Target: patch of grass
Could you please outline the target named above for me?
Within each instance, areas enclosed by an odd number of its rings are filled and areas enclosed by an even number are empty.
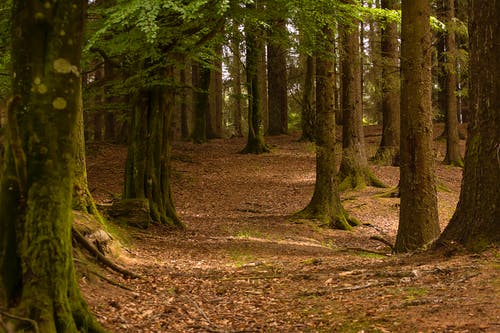
[[[384,255],[370,252],[358,251],[357,250],[356,255],[357,255],[361,257],[375,259],[387,259],[387,257],[388,256]]]
[[[363,320],[352,320],[354,321],[345,322],[338,328],[338,332],[349,333],[353,333],[366,332],[375,333],[384,332],[379,329],[375,327],[374,327],[373,323]]]
[[[403,289],[403,290],[406,294],[406,301],[413,301],[428,294],[429,290],[427,288],[421,287],[408,287]]]
[[[237,268],[239,268],[251,262],[257,261],[256,260],[256,258],[251,253],[237,249],[233,249],[235,250],[231,250],[228,254],[232,261],[233,261],[233,265]]]
[[[264,238],[263,234],[259,231],[254,230],[250,230],[246,229],[248,230],[241,230],[237,232],[236,231],[235,237],[240,238],[246,239],[251,238]]]

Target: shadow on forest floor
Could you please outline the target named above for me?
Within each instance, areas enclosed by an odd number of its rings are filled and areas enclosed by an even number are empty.
[[[176,143],[174,147],[174,198],[179,215],[187,225],[187,230],[172,232],[158,226],[146,230],[128,229],[132,241],[119,259],[125,265],[145,277],[140,280],[124,280],[116,276],[108,276],[131,290],[126,290],[95,278],[81,278],[81,286],[91,307],[104,326],[115,332],[479,332],[500,332],[499,305],[498,301],[500,256],[496,249],[479,255],[459,254],[454,255],[425,253],[393,256],[387,246],[369,238],[376,235],[394,241],[397,229],[399,199],[377,197],[384,189],[367,188],[361,191],[342,193],[343,204],[350,214],[367,224],[349,232],[319,229],[312,223],[292,224],[287,218],[306,205],[312,194],[314,182],[314,151],[309,144],[297,142],[295,135],[266,138],[274,147],[272,153],[258,156],[236,154],[244,145],[243,139],[218,139],[203,145]],[[122,172],[126,149],[120,146],[104,145],[88,159],[90,184],[95,197],[103,203],[121,192]],[[437,164],[439,182],[450,190],[439,192],[440,221],[443,229],[456,207],[462,170]],[[388,185],[397,185],[398,168],[373,166],[374,173]],[[380,137],[368,132],[369,152],[374,152]],[[441,155],[444,143],[436,141],[437,156]]]

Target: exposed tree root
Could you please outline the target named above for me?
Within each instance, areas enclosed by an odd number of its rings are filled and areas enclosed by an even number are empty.
[[[384,192],[380,194],[377,194],[376,197],[385,198],[399,198],[400,196],[400,190],[399,185],[397,186],[389,189],[389,190]]]
[[[380,236],[371,236],[370,238],[371,240],[375,240],[380,242],[386,245],[391,248],[391,251],[394,252],[394,245],[389,241]]]
[[[399,166],[399,148],[393,147],[379,147],[379,148],[376,153],[376,154],[369,160],[375,164],[379,165],[390,166]]]
[[[291,216],[291,220],[300,220],[302,219],[307,220],[316,221],[318,226],[328,228],[343,230],[352,230],[352,228],[361,224],[356,218],[350,217],[344,209],[341,209],[340,213],[336,214],[337,215],[328,214],[328,209],[319,209],[309,206]]]
[[[81,245],[94,256],[96,257],[96,259],[104,265],[128,278],[141,278],[141,276],[126,269],[119,266],[107,258],[91,243],[78,231],[74,227],[72,230],[73,237],[76,242]]]
[[[9,313],[4,310],[0,309],[0,315],[14,320],[27,323],[31,325],[33,329],[34,332],[37,333],[39,332],[38,323],[35,321],[29,318],[22,317],[14,315]],[[7,333],[13,332],[15,331],[11,330],[7,327],[5,327]],[[6,326],[5,324],[2,325]]]
[[[261,143],[259,144],[251,144],[253,145],[248,144],[244,149],[239,152],[242,154],[257,154],[270,153],[271,151],[268,145],[264,144],[265,143]]]
[[[352,170],[349,172],[343,172],[339,174],[339,191],[354,190],[361,190],[367,186],[371,186],[379,188],[386,188],[387,186],[381,181],[367,168],[364,168],[359,170]]]

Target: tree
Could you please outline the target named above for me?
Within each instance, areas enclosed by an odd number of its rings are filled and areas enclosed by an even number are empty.
[[[311,55],[306,55],[305,65],[304,80],[302,98],[302,108],[300,126],[301,124],[302,134],[299,141],[314,141],[314,129],[316,122],[316,115],[314,107],[314,84],[315,62],[315,58]]]
[[[261,59],[263,50],[263,44],[261,40],[262,29],[259,27],[259,23],[249,19],[245,25],[246,49],[246,71],[248,98],[248,135],[246,147],[240,152],[259,154],[269,152],[269,149],[265,143],[263,133],[263,126],[262,119],[261,82],[262,76],[259,72],[259,60]],[[247,9],[251,11],[256,9],[255,4],[247,4]]]
[[[279,3],[276,7],[276,3],[269,2],[267,10],[270,11],[272,16],[283,16],[281,17],[273,18],[270,23],[270,28],[268,32],[267,57],[268,100],[269,125],[268,130],[268,134],[272,135],[285,134],[288,132],[288,103],[287,62],[287,49],[285,44],[287,35],[285,15],[280,12]]]
[[[187,3],[178,1],[171,5],[167,5],[158,0],[136,1],[120,1],[107,12],[107,20],[94,36],[92,48],[109,60],[111,55],[121,59],[128,75],[124,79],[131,106],[129,121],[130,128],[123,197],[124,201],[117,205],[119,211],[123,205],[133,204],[143,211],[148,211],[152,220],[173,227],[183,227],[174,208],[170,182],[171,170],[172,119],[178,86],[178,81],[174,68],[184,62],[185,56],[197,51],[223,29],[228,3],[215,0],[211,1],[200,0]],[[141,23],[131,27],[128,22],[137,22]]]
[[[453,22],[455,14],[454,0],[444,0],[445,21],[447,26],[445,33],[445,42],[446,50],[445,54],[446,62],[444,65],[445,81],[444,89],[446,113],[446,128],[447,148],[444,163],[457,166],[463,166],[463,161],[460,152],[459,142],[460,142],[458,127],[458,115],[456,90],[457,84],[457,49],[455,39],[455,30]]]
[[[209,118],[209,90],[211,74],[210,70],[206,65],[199,62],[194,62],[192,66],[192,79],[194,91],[193,99],[194,105],[193,104],[194,114],[194,127],[191,136],[192,140],[197,143],[203,143],[207,141],[207,118]]]
[[[468,136],[462,184],[459,201],[455,212],[451,220],[438,240],[438,244],[447,244],[454,242],[462,245],[471,250],[482,250],[492,244],[498,244],[500,240],[500,193],[497,188],[500,181],[500,124],[500,99],[499,95],[500,89],[499,79],[500,75],[500,64],[498,60],[499,44],[495,42],[500,34],[498,19],[500,15],[500,3],[469,0],[469,17],[471,92],[471,117],[468,129]]]
[[[382,136],[380,145],[374,157],[374,161],[380,164],[398,166],[399,164],[400,126],[400,86],[399,63],[398,40],[398,25],[396,21],[390,21],[388,18],[382,28],[381,46],[382,60],[382,114],[383,118],[382,123]],[[382,8],[395,11],[398,7],[399,0],[382,0]]]
[[[303,141],[314,141],[314,130],[316,122],[316,117],[314,104],[315,80],[315,58],[311,55],[306,55],[305,64],[305,68],[303,89],[301,117],[301,126],[302,132],[300,140]]]
[[[434,170],[432,130],[431,85],[431,50],[430,27],[430,3],[426,1],[420,1],[402,0],[402,7],[401,84],[401,133],[400,156],[400,193],[401,199],[399,224],[395,248],[397,252],[404,252],[414,250],[423,246],[436,239],[440,232],[438,220],[436,185]]]
[[[65,332],[105,332],[93,318],[81,295],[75,278],[72,258],[71,235],[71,212],[75,156],[74,140],[78,115],[82,105],[80,67],[83,26],[87,1],[70,2],[66,1],[52,1],[41,7],[37,2],[14,1],[12,11],[12,64],[13,74],[12,91],[14,96],[8,108],[7,144],[0,185],[0,258],[1,304],[20,316],[30,318],[33,322],[13,322],[15,331],[35,330],[42,333]]]
[[[341,190],[352,188],[362,188],[368,185],[380,187],[384,186],[369,170],[364,138],[363,123],[361,71],[361,62],[359,49],[360,45],[359,40],[359,23],[356,19],[349,25],[345,25],[341,26],[343,50],[341,63],[342,71],[342,97],[341,101],[343,129],[342,136],[342,158],[340,166],[339,177],[341,182],[339,186]],[[354,3],[350,0],[343,0],[347,3]]]
[[[315,130],[316,154],[316,179],[314,191],[311,201],[302,211],[294,214],[293,218],[314,219],[318,220],[320,225],[339,229],[348,230],[358,222],[354,219],[349,218],[341,204],[339,192],[336,180],[336,164],[335,159],[336,155],[335,140],[335,116],[333,86],[334,81],[333,50],[333,32],[326,24],[322,30],[322,35],[318,36],[318,40],[321,40],[323,47],[316,56],[316,126]]]

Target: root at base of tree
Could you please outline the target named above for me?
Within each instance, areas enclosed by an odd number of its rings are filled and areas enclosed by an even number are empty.
[[[371,186],[379,188],[387,188],[387,186],[381,181],[367,168],[363,170],[357,170],[352,172],[346,173],[341,173],[339,179],[339,183],[338,187],[341,192],[348,190],[359,190],[364,188],[367,186]]]
[[[97,260],[105,266],[121,274],[125,277],[130,278],[141,278],[141,276],[126,269],[121,267],[113,262],[107,258],[91,243],[83,236],[80,232],[73,228],[72,232],[74,240],[88,251],[94,256],[95,256]]]
[[[29,323],[32,327],[34,332],[37,333],[39,332],[39,330],[37,322],[29,318],[22,317],[14,315],[9,313],[4,310],[0,309],[0,316],[6,317],[17,321]],[[14,333],[14,331],[9,328],[0,318],[0,328],[1,328],[7,333]]]
[[[352,228],[361,224],[361,222],[355,218],[351,217],[343,210],[338,214],[334,216],[330,216],[317,209],[310,208],[310,205],[302,210],[292,215],[290,219],[293,221],[296,220],[305,220],[316,221],[319,227],[329,228],[348,231],[353,229]]]

